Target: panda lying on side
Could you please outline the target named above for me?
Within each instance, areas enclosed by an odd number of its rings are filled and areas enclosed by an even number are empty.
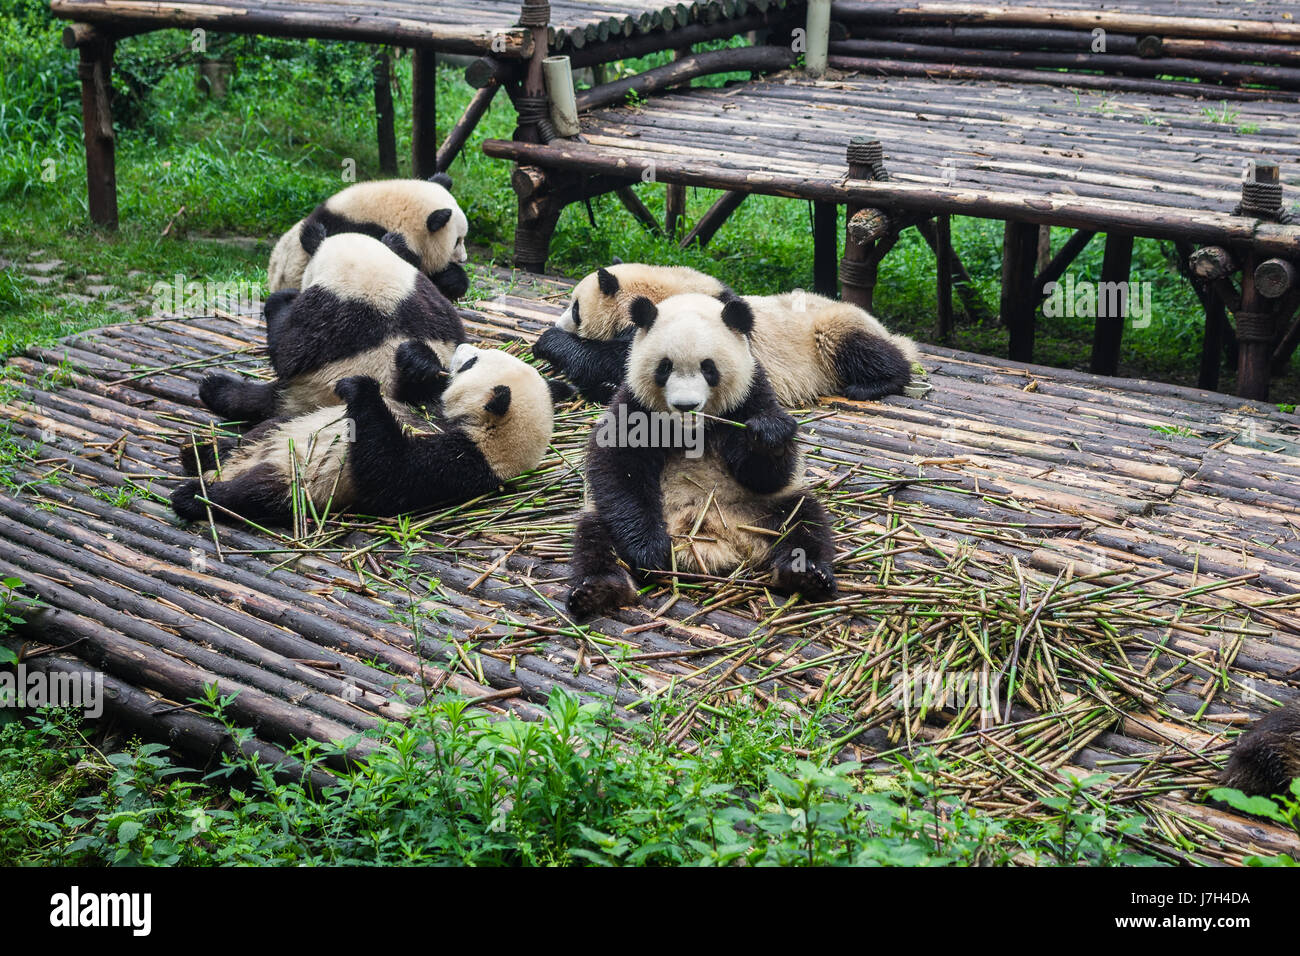
[[[1300,697],[1260,717],[1236,743],[1220,781],[1221,786],[1237,789],[1248,795],[1287,794],[1293,780],[1300,778]]]
[[[188,520],[206,519],[209,509],[198,497],[206,492],[214,519],[231,520],[233,515],[258,523],[287,524],[293,515],[292,487],[296,482],[318,513],[348,511],[373,515],[390,515],[426,509],[439,503],[461,501],[495,491],[501,484],[537,467],[550,443],[553,423],[552,393],[535,368],[501,350],[484,350],[462,343],[452,355],[450,378],[443,377],[437,432],[430,432],[430,423],[404,406],[386,401],[375,378],[355,376],[339,380],[335,391],[345,404],[333,404],[293,418],[268,420],[238,440],[224,440],[215,445],[185,447],[181,462],[188,475],[203,469],[203,480],[190,479],[177,488],[170,499],[177,515]],[[412,341],[401,347],[413,369],[423,364],[430,377],[441,369],[428,347]]]
[[[869,400],[900,392],[908,382],[917,353],[911,339],[890,333],[875,317],[855,306],[802,291],[777,296],[744,296],[754,314],[753,349],[782,405],[802,408],[824,394],[839,394],[854,400]],[[627,308],[638,295],[657,303],[673,295],[693,292],[722,297],[730,293],[720,281],[690,268],[627,263],[599,270],[577,283],[569,309],[537,341],[532,352],[564,373],[588,400],[606,403],[623,376],[624,363],[633,330]]]
[[[423,379],[413,375],[401,379],[404,388],[399,391],[396,360],[399,346],[410,338],[425,343],[445,366],[455,348],[467,338],[458,312],[420,271],[393,253],[386,243],[354,232],[325,238],[319,224],[307,229],[303,236],[314,252],[303,274],[304,289],[275,292],[265,305],[269,357],[277,379],[263,383],[227,373],[211,373],[201,382],[199,394],[206,406],[227,420],[255,423],[274,416],[292,417],[336,402],[334,384],[341,378],[362,374],[379,380],[384,395],[417,404],[432,397],[421,391]]]
[[[685,570],[724,576],[747,560],[772,573],[774,587],[815,601],[834,595],[833,548],[828,518],[816,499],[804,491],[804,463],[796,441],[797,423],[779,404],[762,366],[749,347],[755,317],[745,300],[689,294],[670,297],[657,306],[645,297],[634,299],[628,312],[637,328],[627,359],[627,379],[615,394],[605,417],[632,426],[614,442],[599,424],[588,442],[586,462],[586,503],[575,534],[568,607],[579,618],[635,601],[634,581],[615,559],[620,557],[632,570]],[[703,431],[668,448],[659,442],[629,440],[638,421],[666,421]]]
[[[400,255],[427,275],[450,300],[460,299],[469,289],[468,277],[460,264],[468,260],[464,241],[468,230],[467,219],[450,192],[452,180],[443,172],[426,180],[396,179],[359,183],[348,187],[321,203],[307,218],[298,222],[277,241],[268,264],[268,292],[301,288],[304,269],[313,252],[302,240],[307,228],[317,224],[324,228],[326,236],[355,231],[377,239],[394,232],[399,238],[394,244]]]

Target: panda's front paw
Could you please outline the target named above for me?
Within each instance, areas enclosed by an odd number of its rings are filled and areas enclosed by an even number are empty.
[[[431,279],[435,286],[451,301],[455,301],[465,296],[469,289],[470,283],[469,277],[463,267],[456,263],[452,263],[442,270],[432,275]]]
[[[642,540],[629,544],[622,556],[632,568],[650,571],[665,570],[670,566],[671,541],[665,531],[660,531]]]
[[[626,573],[620,570],[587,576],[570,590],[566,603],[567,610],[576,619],[585,619],[604,613],[617,607],[635,603],[636,591]]]
[[[799,593],[804,600],[814,602],[827,600],[835,596],[838,590],[834,575],[833,567],[830,562],[805,560],[779,564],[775,569],[775,584],[777,589],[785,593]]]
[[[535,356],[563,370],[561,349],[566,338],[570,334],[557,327],[553,326],[545,331],[532,346],[532,351]]]
[[[173,510],[181,518],[188,521],[195,521],[204,519],[207,515],[207,506],[196,499],[202,488],[199,480],[191,479],[180,484],[173,492],[170,499]]]
[[[781,451],[797,434],[798,425],[795,419],[783,411],[773,414],[765,414],[748,419],[745,423],[746,435],[751,447],[765,452],[774,453]]]
[[[376,380],[367,376],[349,376],[336,382],[334,388],[336,395],[345,402],[349,403],[371,396],[380,397],[380,386]]]

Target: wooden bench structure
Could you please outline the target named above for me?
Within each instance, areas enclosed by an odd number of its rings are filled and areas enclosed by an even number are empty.
[[[554,448],[541,469],[495,498],[400,522],[334,518],[293,531],[179,525],[164,501],[179,477],[178,444],[213,421],[197,402],[197,381],[212,366],[264,373],[261,318],[251,311],[130,323],[91,331],[9,360],[1,416],[21,452],[0,495],[0,577],[17,576],[44,604],[17,635],[1,638],[32,669],[102,673],[110,716],[151,739],[163,739],[203,768],[234,746],[223,727],[192,702],[211,683],[236,696],[228,714],[255,733],[247,745],[275,762],[295,739],[339,740],[405,715],[428,695],[452,688],[491,711],[532,717],[557,685],[635,718],[668,695],[682,708],[668,730],[683,741],[714,706],[742,695],[791,711],[839,699],[821,718],[831,749],[865,762],[928,743],[951,759],[955,775],[943,787],[996,814],[1044,816],[1040,798],[1060,791],[1062,773],[1112,775],[1096,798],[1149,820],[1138,849],[1175,861],[1238,863],[1251,852],[1298,852],[1295,834],[1207,806],[1196,796],[1222,765],[1231,729],[1297,693],[1300,647],[1300,428],[1277,408],[1206,392],[1037,367],[928,347],[922,361],[936,387],[926,400],[898,397],[867,405],[837,401],[803,412],[812,467],[836,526],[841,599],[824,606],[771,602],[755,581],[685,576],[660,582],[640,604],[578,629],[563,613],[565,567],[582,492],[581,446],[600,409],[577,405],[559,414]],[[519,349],[559,316],[570,285],[546,281],[524,292],[510,276],[496,275],[496,297],[463,311],[471,335]],[[904,675],[935,667],[1017,681],[1009,710],[984,721],[964,705],[909,707],[890,695]]]
[[[1058,280],[1095,233],[1105,233],[1106,253],[1100,283],[1127,282],[1134,236],[1172,239],[1207,311],[1200,386],[1216,388],[1224,345],[1235,351],[1238,394],[1266,398],[1271,369],[1286,367],[1300,339],[1299,234],[1290,187],[1300,184],[1300,24],[1271,3],[1047,3],[978,4],[842,0],[833,4],[828,46],[830,72],[818,79],[796,69],[721,88],[682,89],[680,63],[578,94],[582,131],[571,139],[486,141],[484,151],[522,165],[514,180],[520,199],[516,263],[540,269],[559,211],[593,180],[662,181],[679,207],[685,185],[726,190],[683,241],[704,243],[750,192],[813,200],[817,290],[870,306],[878,262],[908,225],[918,227],[938,256],[940,338],[952,330],[952,280],[966,276],[947,239],[951,214],[1006,220],[1002,313],[1013,359],[1032,361],[1035,314],[1047,283]],[[772,73],[794,60],[790,30],[801,26],[789,20],[768,32],[768,47],[698,55],[693,75],[745,68]],[[1112,303],[1100,305],[1091,370],[1115,374],[1124,320]],[[1054,225],[1078,230],[1053,259],[1040,255],[1040,229]],[[838,206],[846,207],[848,240],[840,261],[836,224]],[[628,90],[650,97],[626,106]]]
[[[535,122],[546,113],[541,63],[549,52],[574,53],[588,65],[659,51],[761,27],[786,5],[787,0],[560,0],[469,0],[373,0],[367,3],[326,0],[302,3],[276,0],[234,4],[221,0],[51,0],[52,13],[73,22],[64,30],[64,46],[79,49],[90,217],[96,224],[116,228],[115,136],[111,108],[111,75],[115,44],[121,37],[162,29],[206,30],[230,33],[345,40],[413,49],[412,133],[413,173],[424,178],[449,166],[503,85],[526,121]],[[436,134],[436,54],[483,55],[499,68],[483,85],[439,148]],[[381,169],[397,173],[387,52],[377,52],[375,90]]]

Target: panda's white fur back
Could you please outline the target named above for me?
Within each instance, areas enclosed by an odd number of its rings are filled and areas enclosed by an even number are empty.
[[[300,288],[303,272],[309,260],[308,256],[301,242],[301,232],[306,219],[299,221],[280,237],[273,248],[268,266],[268,292]]]
[[[341,233],[324,239],[305,267],[302,277],[302,289],[319,286],[343,299],[366,302],[385,314],[393,313],[402,301],[414,291],[419,272],[380,241],[360,233]]]

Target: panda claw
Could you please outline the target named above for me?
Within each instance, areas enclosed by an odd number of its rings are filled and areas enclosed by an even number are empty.
[[[566,602],[566,606],[570,614],[576,618],[583,619],[595,616],[617,607],[634,603],[637,594],[624,573],[610,572],[603,574],[587,576],[578,584],[572,588]]]
[[[825,600],[835,596],[838,590],[832,566],[826,562],[816,562],[810,561],[802,571],[782,567],[776,571],[775,582],[778,589],[787,593],[799,593],[804,600],[814,602]]]

